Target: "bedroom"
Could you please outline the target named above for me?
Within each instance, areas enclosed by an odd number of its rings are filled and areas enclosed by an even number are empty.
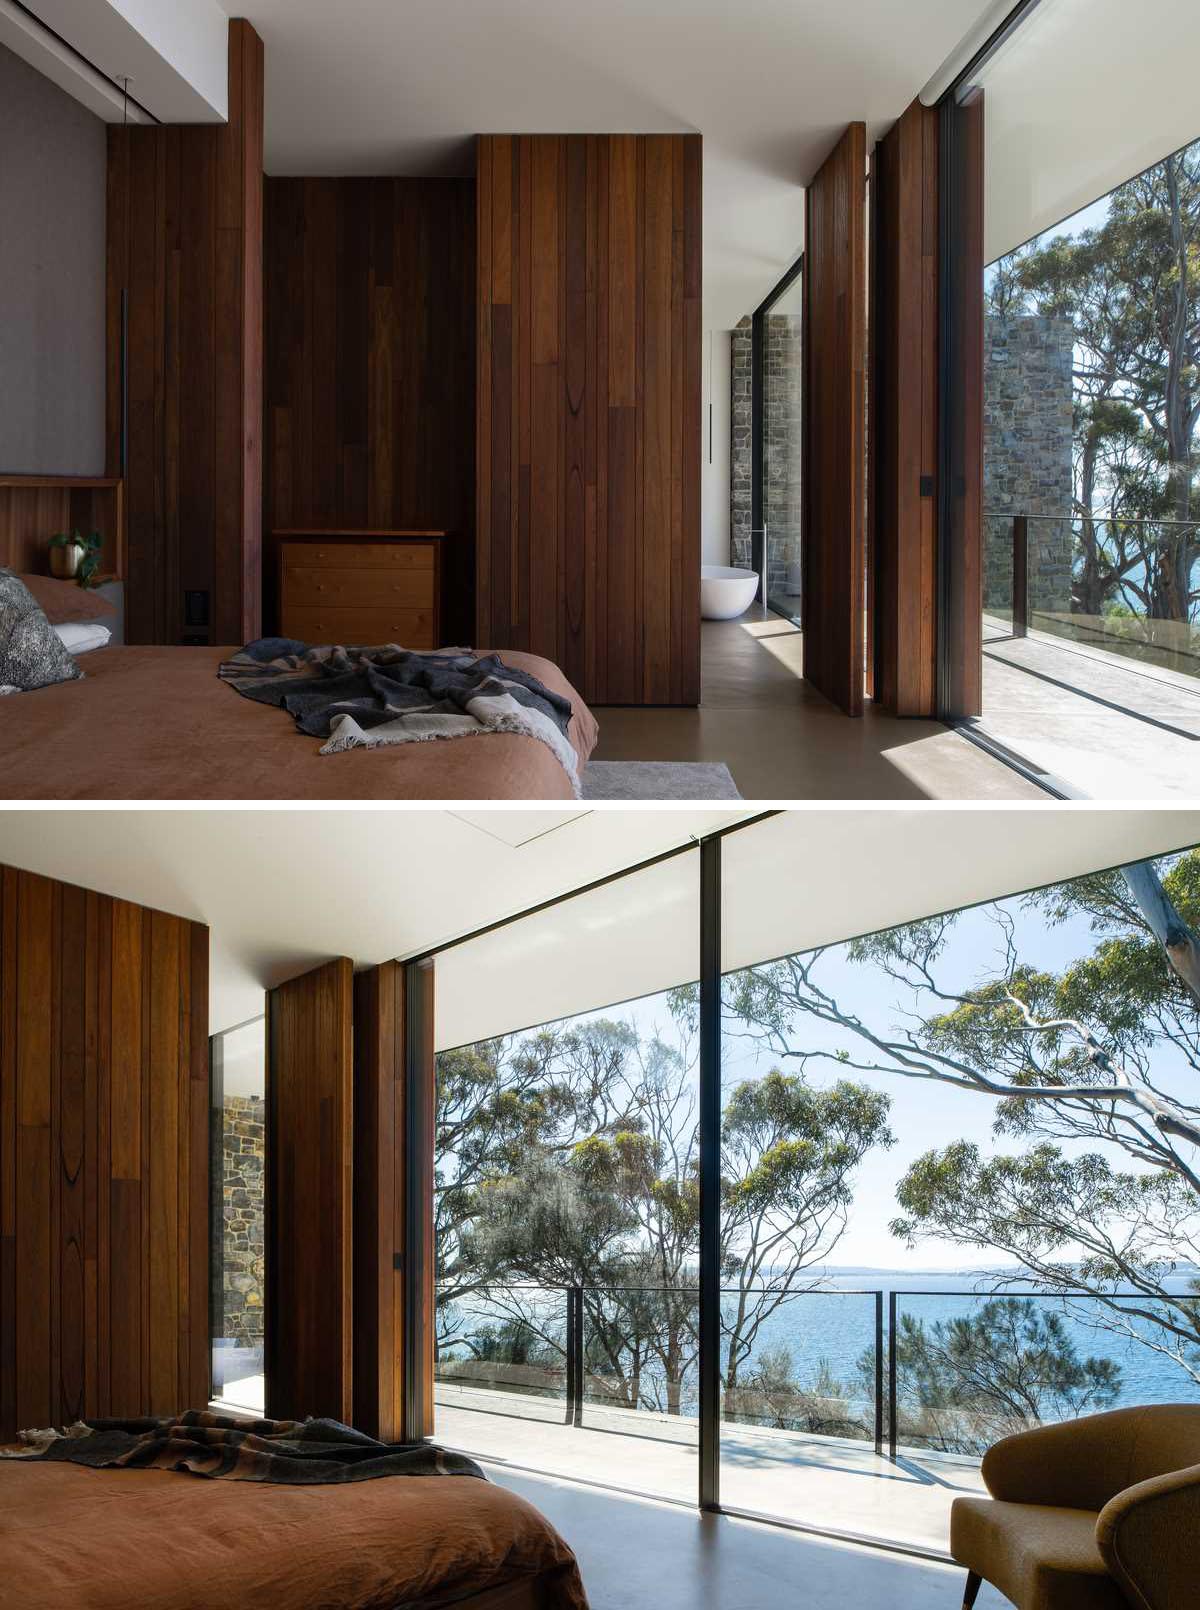
[[[1195,1172],[1168,1224],[1155,1206],[1200,1140],[1193,1089],[1199,815],[1194,810],[842,808],[799,811],[92,810],[85,816],[10,808],[0,818],[0,1593],[13,1607],[244,1606],[545,1610],[852,1604],[931,1610],[984,1606],[1185,1609],[1195,1577],[1200,1395],[1195,1378]],[[1069,1232],[1004,1231],[1002,1195],[971,1209],[974,1171],[992,1181],[1007,1177]],[[923,1032],[955,1000],[982,1022],[979,1044]],[[1099,1169],[1145,1181],[1144,1203],[1094,1190]],[[1109,1251],[1123,1275],[1073,1254],[1126,1224]],[[1025,1134],[1002,1121],[1016,1091],[1036,1103]],[[978,1152],[959,1197],[945,1170],[966,1144]],[[766,880],[806,889],[801,904],[761,900]],[[1094,1079],[1082,1078],[1074,1047],[1089,1032]],[[940,1349],[951,1323],[970,1350]],[[1036,1194],[1053,1152],[1055,1193]]]
[[[1025,350],[988,340],[988,377],[971,369],[985,262],[1118,185],[1194,136],[1184,111],[1096,130],[1083,105],[1054,103],[1055,138],[1036,142],[1049,111],[1046,82],[1083,48],[1076,0],[1012,7],[925,0],[902,28],[881,0],[738,15],[716,8],[624,7],[620,27],[558,8],[286,4],[137,6],[130,0],[3,0],[0,21],[6,231],[0,261],[0,565],[41,579],[34,601],[73,639],[53,674],[83,676],[4,701],[5,796],[19,798],[739,799],[1124,797],[1124,757],[1158,798],[1194,789],[1190,624],[1139,601],[1132,559],[1100,599],[1060,598],[1062,578],[1140,530],[1145,567],[1182,539],[1148,520],[1049,527],[1072,507],[1065,399]],[[1154,90],[1160,57],[1109,8],[1088,39],[1089,71],[1141,106],[1181,101]],[[304,687],[232,673],[223,688],[217,669],[264,635],[311,646]],[[316,652],[344,642],[425,653],[471,644],[499,660],[341,662]],[[998,121],[972,198],[951,195],[948,176],[970,168],[971,114],[985,93]],[[1006,427],[1014,404],[1000,363],[1017,364],[1035,436]],[[869,205],[843,234],[828,225],[869,169]],[[308,727],[253,706],[287,697],[306,704]],[[1027,621],[1016,607],[1018,537],[1028,543]],[[936,252],[929,231],[956,205],[958,223]],[[355,753],[318,756],[335,723]],[[430,728],[487,742],[419,744]]]

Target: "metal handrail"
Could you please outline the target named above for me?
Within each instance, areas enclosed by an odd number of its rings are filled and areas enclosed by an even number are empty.
[[[875,1452],[881,1456],[886,1439],[889,1459],[897,1459],[899,1437],[897,1340],[900,1298],[971,1298],[981,1301],[1011,1298],[1043,1302],[1064,1302],[1074,1299],[1103,1300],[1097,1292],[1081,1288],[1066,1288],[1055,1292],[1005,1288],[992,1289],[838,1288],[823,1287],[787,1293],[791,1297],[837,1296],[873,1298],[875,1324],[873,1425]],[[564,1351],[566,1366],[564,1424],[582,1426],[586,1387],[584,1356],[584,1295],[588,1290],[602,1294],[625,1292],[671,1295],[697,1295],[700,1287],[597,1286],[519,1281],[481,1283],[477,1292],[520,1290],[565,1294],[567,1299]],[[1177,1299],[1200,1303],[1200,1294],[1170,1293],[1157,1300],[1137,1291],[1116,1290],[1104,1294],[1104,1299],[1149,1302]],[[740,1293],[744,1288],[721,1286],[721,1293]],[[885,1296],[887,1301],[886,1354],[883,1313]],[[770,1287],[750,1287],[746,1291],[771,1291]],[[886,1423],[884,1408],[886,1368]]]
[[[1200,515],[1193,519],[1179,519],[1172,517],[1136,516],[1117,513],[1083,514],[1075,510],[1052,514],[1020,514],[1012,510],[985,510],[983,517],[987,519],[1008,519],[1023,518],[1029,521],[1090,521],[1094,523],[1113,523],[1155,525],[1176,525],[1188,527],[1200,527]]]

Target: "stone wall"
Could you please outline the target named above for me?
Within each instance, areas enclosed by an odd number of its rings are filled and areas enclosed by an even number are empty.
[[[730,476],[731,499],[730,516],[731,543],[730,564],[748,569],[751,564],[751,524],[752,334],[752,320],[745,316],[731,334],[731,443]]]
[[[986,520],[984,606],[1008,614],[1012,601],[1012,514],[1070,514],[1072,494],[1073,428],[1073,325],[1068,318],[1025,315],[1011,318],[989,317],[985,322],[984,507]],[[1069,610],[1072,536],[1068,520],[1030,522],[1028,566],[1030,607]]]
[[[765,516],[769,535],[768,590],[775,597],[797,589],[797,571],[800,561],[801,504],[800,479],[801,369],[802,355],[800,315],[768,314],[765,332],[766,407],[764,429]],[[751,517],[752,321],[747,316],[731,333],[731,563],[748,568],[751,563]]]
[[[263,1339],[265,1099],[260,1097],[226,1096],[223,1111],[223,1193],[224,1211],[222,1320],[221,1335],[244,1347],[261,1347]]]

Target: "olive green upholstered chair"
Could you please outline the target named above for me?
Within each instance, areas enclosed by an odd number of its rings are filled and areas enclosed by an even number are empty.
[[[984,1579],[1024,1610],[1200,1610],[1200,1405],[1180,1404],[1119,1410],[1025,1432],[1000,1440],[984,1457],[982,1470],[990,1498],[957,1498],[951,1510],[951,1553],[969,1571],[963,1609],[972,1607]]]

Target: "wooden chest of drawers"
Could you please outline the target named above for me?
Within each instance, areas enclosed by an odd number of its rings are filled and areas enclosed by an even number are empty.
[[[352,533],[278,531],[280,634],[314,644],[370,645],[392,642],[409,649],[431,649],[441,645],[441,533]]]

